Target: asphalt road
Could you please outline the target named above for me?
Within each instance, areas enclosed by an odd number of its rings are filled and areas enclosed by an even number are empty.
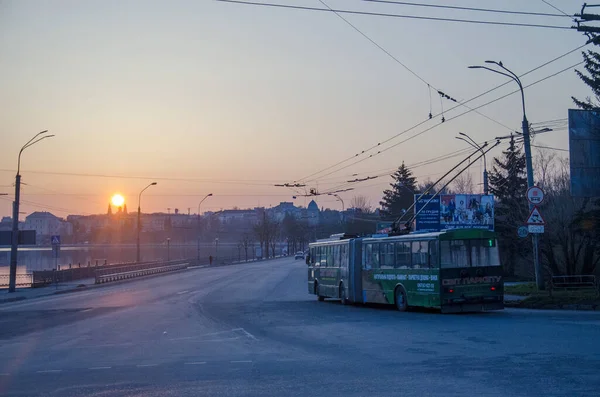
[[[319,302],[306,292],[306,265],[290,258],[268,262],[192,270],[93,289],[81,292],[0,305],[0,395],[5,396],[311,396],[315,395],[372,396],[394,395],[413,396],[589,396],[600,395],[600,312],[508,310],[488,314],[444,315],[433,312],[400,313],[386,307],[342,306],[336,301]]]

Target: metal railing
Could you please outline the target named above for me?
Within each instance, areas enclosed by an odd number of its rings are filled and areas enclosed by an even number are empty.
[[[551,286],[553,290],[594,290],[599,294],[599,287],[597,279],[594,275],[573,275],[569,276],[553,276],[551,280]]]
[[[108,269],[98,269],[95,273],[95,283],[98,284],[128,279],[167,272],[186,269],[189,265],[189,261],[171,261],[173,262],[161,263],[149,263],[124,266],[112,267]]]
[[[32,287],[33,281],[33,275],[29,273],[30,274],[16,274],[16,288],[28,288]],[[0,275],[0,289],[7,288],[9,287],[9,275]]]

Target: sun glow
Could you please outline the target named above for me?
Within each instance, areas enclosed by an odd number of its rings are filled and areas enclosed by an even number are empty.
[[[120,194],[114,194],[111,199],[112,206],[119,207],[123,206],[123,205],[125,201],[124,197]]]

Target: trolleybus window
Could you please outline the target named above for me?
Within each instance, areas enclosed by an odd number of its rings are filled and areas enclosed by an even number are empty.
[[[439,255],[438,245],[438,241],[429,241],[430,266],[432,268],[439,268],[439,258],[438,253]]]
[[[380,267],[383,269],[394,269],[394,243],[380,243]]]
[[[449,241],[442,241],[441,250],[441,264],[443,268],[448,268],[469,267],[469,258],[466,241],[462,240],[453,240]]]
[[[413,241],[412,244],[412,268],[429,268],[429,260],[428,241]]]
[[[336,245],[335,247],[334,245],[334,255],[333,266],[338,267],[340,267],[340,245]]]
[[[395,242],[396,257],[395,266],[400,269],[406,269],[411,267],[410,248],[410,242]]]
[[[491,239],[487,239],[483,240],[470,240],[471,250],[471,262],[472,266],[500,266],[500,263],[498,255],[498,250],[495,243],[495,240]]]
[[[348,246],[344,244],[344,245],[341,246],[341,266],[345,268],[349,267],[348,266],[348,249],[347,251]]]

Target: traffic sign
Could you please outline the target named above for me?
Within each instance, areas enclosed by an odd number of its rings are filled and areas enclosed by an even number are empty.
[[[531,233],[536,234],[540,234],[544,233],[545,228],[543,224],[541,225],[528,225],[528,232]]]
[[[61,244],[61,240],[60,235],[55,235],[51,236],[51,244],[54,245],[59,245]]]
[[[529,228],[525,226],[521,226],[517,229],[517,233],[518,237],[523,238],[527,237],[528,233],[529,233],[528,229]]]
[[[541,204],[544,198],[544,191],[540,188],[536,186],[531,186],[527,191],[527,198],[530,203],[534,205],[538,205]]]
[[[534,206],[526,222],[529,225],[543,225],[546,223],[545,222],[539,210],[536,206]]]

